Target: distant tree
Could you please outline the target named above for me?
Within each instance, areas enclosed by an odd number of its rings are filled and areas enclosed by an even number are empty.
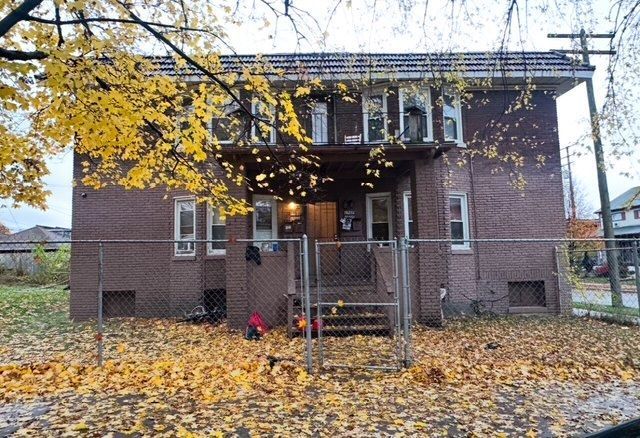
[[[0,235],[10,235],[11,233],[10,229],[2,223],[0,221]]]

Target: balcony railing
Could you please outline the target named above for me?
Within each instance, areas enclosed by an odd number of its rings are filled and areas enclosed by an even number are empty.
[[[313,139],[313,145],[365,145],[385,143],[424,144],[432,142],[434,138],[434,129],[430,114],[415,111],[403,112],[384,112],[366,113],[358,110],[357,112],[321,113],[314,112],[298,113],[299,120],[309,137]],[[287,144],[286,138],[275,132],[269,135],[261,131],[250,123],[236,120],[232,122],[236,135],[230,137],[231,128],[227,133],[217,128],[229,119],[218,119],[213,121],[212,128],[223,144],[233,144],[250,139],[259,139],[261,135],[266,137],[267,142],[273,144]],[[263,140],[252,142],[259,145]]]

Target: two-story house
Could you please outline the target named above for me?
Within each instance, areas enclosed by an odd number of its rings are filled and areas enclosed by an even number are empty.
[[[615,237],[621,239],[636,239],[640,241],[640,186],[631,188],[615,198],[611,202],[611,211]],[[633,266],[633,255],[631,249],[632,244],[630,240],[624,240],[619,242],[619,247],[623,248],[620,254],[621,260],[626,266]],[[603,236],[602,227],[602,217],[601,212],[599,209],[596,213],[599,215],[600,226],[599,235]]]
[[[592,73],[593,69],[555,52],[520,53],[390,54],[288,54],[263,56],[269,63],[286,74],[315,76],[326,82],[351,80],[356,76],[366,78],[347,101],[334,92],[314,93],[312,111],[300,108],[301,117],[313,142],[313,153],[321,158],[321,172],[330,178],[311,199],[278,199],[268,192],[232,186],[235,196],[246,200],[254,206],[251,215],[222,217],[216,210],[197,203],[188,192],[167,197],[164,188],[129,191],[112,186],[95,192],[78,182],[73,191],[73,226],[75,239],[156,239],[185,241],[174,245],[124,244],[105,249],[104,296],[121,304],[111,306],[112,315],[155,316],[174,314],[194,306],[205,290],[225,291],[230,326],[242,327],[253,310],[264,311],[259,300],[270,300],[269,308],[285,309],[287,292],[298,285],[299,270],[294,245],[259,243],[261,266],[246,258],[247,239],[297,238],[305,234],[313,241],[384,240],[407,236],[417,239],[445,239],[449,241],[414,245],[411,256],[413,314],[417,320],[434,324],[441,323],[441,293],[444,288],[451,305],[463,308],[473,299],[492,297],[498,312],[565,312],[568,302],[559,287],[553,243],[507,243],[473,242],[468,239],[563,238],[565,229],[556,99]],[[71,313],[74,318],[91,318],[96,314],[96,248],[76,246],[72,254]],[[367,178],[365,165],[372,147],[385,143],[386,157],[394,162],[371,187],[361,184]],[[224,138],[223,151],[251,178],[261,168],[250,148],[235,147],[233,138]],[[523,158],[518,170],[524,177],[526,188],[514,188],[510,161],[502,159],[515,149]],[[464,100],[445,81],[450,73],[474,82]],[[232,69],[237,62],[251,63],[254,56],[223,56],[223,64]],[[508,294],[513,287],[530,287],[535,300]],[[368,249],[362,252],[362,269],[367,269],[377,252]],[[526,86],[530,87],[526,105],[511,106]],[[172,60],[159,60],[163,74],[175,74]],[[268,139],[276,155],[288,153],[278,149],[279,138],[274,131]],[[192,243],[193,239],[229,239],[229,243]],[[341,266],[326,266],[323,275],[338,275]],[[496,158],[487,150],[472,158],[466,151],[495,148]],[[279,315],[266,315],[271,326],[283,322]],[[81,178],[81,162],[75,159],[76,182]],[[356,255],[349,255],[352,273]],[[250,104],[252,96],[239,96]],[[332,251],[347,251],[337,245]],[[404,146],[389,139],[401,139]]]

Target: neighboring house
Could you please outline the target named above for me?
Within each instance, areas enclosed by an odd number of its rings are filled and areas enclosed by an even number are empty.
[[[34,250],[36,246],[41,245],[45,252],[52,252],[56,251],[63,245],[68,244],[71,240],[71,229],[68,228],[38,225],[9,235],[0,235],[0,269],[12,270],[20,274],[31,274],[35,273],[38,267],[37,262],[34,256]],[[33,242],[31,243],[20,243],[22,242]]]
[[[611,202],[612,219],[615,237],[622,239],[637,239],[640,243],[640,186],[631,188],[615,198]],[[618,246],[624,249],[620,253],[623,262],[627,265],[633,265],[633,255],[630,249],[632,245],[632,241],[621,241]],[[602,224],[602,217],[601,210],[597,210],[600,226],[599,235],[603,237]]]
[[[322,158],[322,173],[332,178],[312,203],[290,198],[280,202],[268,194],[232,186],[231,193],[254,204],[253,215],[224,218],[186,193],[177,193],[167,199],[165,189],[129,190],[113,187],[95,191],[83,185],[81,160],[76,156],[73,198],[73,227],[75,239],[177,239],[185,242],[172,245],[131,244],[105,246],[104,296],[115,315],[156,316],[179,313],[196,305],[205,290],[225,290],[229,325],[243,328],[251,311],[286,307],[286,294],[299,287],[299,267],[292,244],[259,244],[263,263],[259,266],[245,258],[246,243],[194,244],[190,239],[268,239],[309,236],[312,253],[314,240],[385,240],[404,235],[422,239],[453,239],[453,243],[426,243],[414,246],[410,255],[413,314],[418,321],[434,324],[441,323],[440,293],[445,288],[449,308],[469,309],[472,300],[491,300],[493,312],[562,312],[570,310],[569,291],[560,290],[553,243],[471,243],[463,239],[560,238],[566,237],[556,104],[556,98],[592,75],[593,69],[552,51],[502,54],[462,53],[447,55],[405,54],[372,55],[356,54],[283,54],[263,57],[286,74],[349,81],[355,74],[375,80],[350,103],[330,93],[312,96],[321,103],[303,122],[314,140],[313,152]],[[380,255],[389,249],[366,244],[360,254],[348,253],[348,245],[324,247],[323,251],[343,251],[338,258],[322,253],[322,258],[336,260],[335,265],[322,267],[322,280],[342,287],[345,300],[351,299],[348,290],[367,291],[367,281],[390,281]],[[518,148],[526,159],[522,171],[528,183],[522,192],[512,187],[510,172],[496,172],[497,161],[478,157],[459,166],[455,162],[466,147],[478,147],[491,124],[498,119],[505,128],[499,150],[503,152],[536,139],[536,147]],[[96,246],[78,244],[72,247],[71,276],[71,316],[78,319],[95,318],[98,278]],[[467,104],[460,105],[452,89],[429,84],[410,97],[405,90],[426,77],[454,70],[469,78],[490,78],[497,86],[488,89],[479,84]],[[395,163],[370,190],[362,185],[370,147],[387,141],[379,128],[386,126],[387,132],[404,138],[406,149],[388,143],[385,154]],[[237,148],[231,143],[222,150],[251,176],[259,171],[251,148]],[[505,105],[521,91],[526,76],[537,86],[530,98],[531,110],[517,109],[505,113]],[[238,63],[256,60],[253,56],[223,56],[223,65],[231,70]],[[164,74],[174,72],[172,59],[159,59]],[[269,325],[284,323],[280,315],[266,314]],[[369,102],[377,102],[380,111],[367,111]],[[249,104],[251,96],[240,92],[240,97]],[[544,166],[538,166],[538,156],[546,157]],[[363,284],[354,284],[354,279],[362,274]],[[312,279],[316,275],[312,258]]]

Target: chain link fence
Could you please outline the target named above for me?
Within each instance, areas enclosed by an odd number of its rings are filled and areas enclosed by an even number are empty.
[[[637,241],[617,239],[615,249],[606,249],[602,239],[569,240],[561,239],[407,240],[348,242],[308,242],[304,239],[185,241],[81,241],[35,242],[0,241],[0,364],[63,360],[86,364],[183,358],[217,348],[230,348],[219,339],[241,342],[267,341],[256,344],[255,353],[271,358],[283,358],[306,368],[338,366],[394,369],[411,364],[413,327],[417,324],[438,328],[452,319],[524,314],[584,316],[631,324],[640,324],[640,285]],[[616,274],[608,271],[608,254],[617,257],[619,268]]]
[[[399,278],[397,241],[340,241],[334,242],[316,242],[315,253],[315,304],[317,313],[313,323],[317,338],[319,367],[360,367],[386,369],[400,369],[403,361]]]
[[[587,316],[623,323],[640,324],[640,288],[639,265],[640,253],[637,240],[618,240],[615,249],[605,248],[602,241],[578,242],[569,242],[559,248],[559,256],[563,262],[564,268],[563,273],[571,289],[574,315]],[[612,256],[618,260],[618,272],[614,273],[609,268],[609,260]]]

